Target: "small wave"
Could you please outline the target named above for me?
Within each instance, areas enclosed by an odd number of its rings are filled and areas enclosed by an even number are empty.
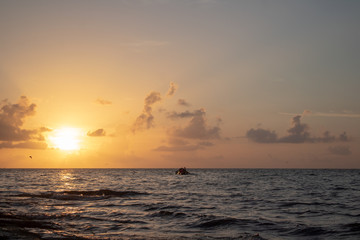
[[[313,226],[313,227],[306,226],[300,225],[302,226],[298,226],[298,228],[294,230],[290,231],[291,236],[292,235],[299,236],[322,236],[327,234],[332,232],[330,232],[326,230],[321,227],[317,227]]]
[[[311,203],[305,202],[297,202],[293,201],[295,202],[281,202],[279,203],[279,207],[293,207],[298,205],[313,206],[329,206],[333,204],[329,204],[320,202],[309,202]]]
[[[145,209],[145,211],[150,211],[163,210],[174,209],[178,209],[182,206],[171,205],[155,204],[150,204],[152,205],[147,205]],[[185,208],[187,207],[183,207],[181,208]],[[142,203],[141,205],[143,205]]]
[[[111,196],[122,197],[140,195],[145,193],[142,193],[134,191],[116,191],[105,189],[104,190],[88,191],[64,191],[63,193],[70,195],[90,196]]]
[[[164,211],[161,211],[154,213],[149,216],[154,217],[173,217],[177,218],[180,217],[184,217],[187,215],[184,213],[180,212]]]
[[[48,229],[57,230],[55,229],[60,229],[57,225],[51,222],[41,221],[40,221],[32,216],[22,215],[17,215],[4,213],[0,213],[0,225],[3,226],[8,226],[24,228],[31,228]]]
[[[234,218],[217,218],[219,219],[204,220],[199,223],[195,224],[194,227],[201,228],[213,228],[224,227],[234,225],[241,225],[246,224],[246,220],[241,220]]]
[[[345,224],[344,223],[343,228],[346,229],[351,232],[360,232],[360,222],[354,222],[356,223]]]

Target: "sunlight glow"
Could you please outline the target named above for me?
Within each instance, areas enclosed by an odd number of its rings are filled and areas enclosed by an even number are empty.
[[[76,128],[71,128],[67,127],[65,128],[57,129],[53,131],[53,135],[48,137],[50,141],[54,147],[55,148],[68,151],[75,150],[79,150],[80,148],[80,138],[79,140],[80,134],[80,130]]]

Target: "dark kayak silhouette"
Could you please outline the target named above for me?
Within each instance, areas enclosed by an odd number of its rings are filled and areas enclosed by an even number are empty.
[[[191,174],[186,170],[185,166],[184,168],[179,168],[176,172],[175,170],[175,174],[180,175],[186,175]]]

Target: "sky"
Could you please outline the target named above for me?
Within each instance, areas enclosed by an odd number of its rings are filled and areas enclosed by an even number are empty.
[[[305,0],[301,1],[225,0],[116,0],[94,1],[0,0],[0,168],[176,168],[185,166],[189,168],[360,168],[360,1]]]

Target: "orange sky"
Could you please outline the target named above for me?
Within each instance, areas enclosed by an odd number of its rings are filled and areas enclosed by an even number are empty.
[[[160,0],[138,1],[31,1],[0,1],[0,168],[123,167],[127,168],[170,167],[302,168],[360,168],[360,96],[357,92],[360,88],[360,51],[358,2],[301,1],[297,2],[227,1],[170,1]]]

